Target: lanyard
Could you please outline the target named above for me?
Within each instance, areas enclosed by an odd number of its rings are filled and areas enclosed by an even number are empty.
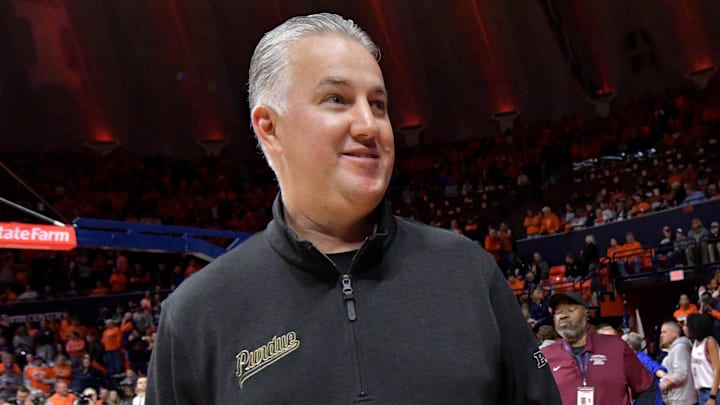
[[[589,352],[585,352],[581,358],[580,354],[574,354],[572,349],[569,345],[566,340],[562,341],[563,346],[568,353],[574,358],[577,363],[581,373],[582,379],[582,383],[583,387],[587,387],[587,373],[589,362],[589,356],[590,358]]]

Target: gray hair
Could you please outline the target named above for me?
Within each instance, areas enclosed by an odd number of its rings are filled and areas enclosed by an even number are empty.
[[[281,113],[285,112],[286,106],[286,94],[290,84],[291,74],[288,61],[288,53],[291,46],[298,41],[309,36],[330,33],[345,36],[358,42],[368,50],[376,60],[380,60],[380,50],[366,32],[355,23],[338,15],[329,13],[320,13],[311,15],[294,17],[287,20],[279,26],[264,34],[255,49],[250,63],[248,88],[249,92],[249,103],[251,111],[258,104],[268,105]]]
[[[622,340],[626,342],[634,351],[638,351],[642,348],[643,336],[635,332],[631,332],[622,336]]]
[[[676,333],[681,334],[682,330],[682,329],[678,324],[676,321],[667,321],[663,323],[662,326],[666,326],[670,328],[676,332]]]

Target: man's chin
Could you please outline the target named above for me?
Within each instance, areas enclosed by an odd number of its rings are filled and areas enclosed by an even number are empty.
[[[573,329],[558,329],[557,331],[558,335],[571,342],[578,340],[581,336],[582,331],[581,330]]]

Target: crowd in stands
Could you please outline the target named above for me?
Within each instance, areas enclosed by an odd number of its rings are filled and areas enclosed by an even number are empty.
[[[147,365],[152,348],[155,328],[160,302],[148,295],[138,302],[128,302],[127,308],[119,306],[113,310],[101,308],[96,323],[84,326],[74,314],[67,312],[59,319],[43,319],[36,322],[14,323],[8,315],[0,315],[0,351],[2,359],[0,366],[0,404],[74,404],[76,399],[90,399],[92,404],[125,405],[144,404]]]
[[[395,213],[452,230],[477,241],[495,257],[516,293],[529,324],[538,335],[552,340],[546,296],[564,282],[591,292],[603,289],[603,279],[586,277],[611,261],[621,276],[636,273],[643,264],[643,242],[628,234],[624,243],[611,244],[612,251],[600,252],[591,234],[580,254],[568,254],[563,263],[548,263],[538,251],[533,258],[517,257],[515,240],[601,226],[672,207],[720,198],[720,158],[716,150],[720,127],[720,92],[717,85],[702,91],[682,89],[634,103],[608,118],[571,117],[558,122],[517,123],[511,132],[440,147],[431,146],[399,151],[389,195]],[[0,396],[17,396],[26,386],[32,396],[72,391],[75,396],[90,388],[103,403],[125,403],[134,396],[142,396],[143,383],[135,384],[145,373],[161,302],[164,296],[205,264],[194,257],[122,254],[112,251],[79,248],[69,252],[6,251],[0,262],[0,305],[36,301],[141,293],[143,299],[100,311],[96,324],[84,325],[70,312],[61,319],[15,325],[0,317],[0,353]],[[270,217],[270,207],[278,189],[272,172],[259,155],[243,162],[228,156],[199,159],[139,158],[118,150],[107,156],[41,154],[34,157],[0,156],[0,160],[49,203],[43,203],[10,176],[0,176],[5,196],[46,215],[68,222],[77,216],[253,232],[263,229]],[[692,260],[715,261],[720,258],[717,226],[707,229],[694,223],[687,233],[667,229],[652,259],[677,264],[692,264]],[[686,237],[717,241],[703,246],[682,244]],[[601,159],[610,155],[621,158]]]

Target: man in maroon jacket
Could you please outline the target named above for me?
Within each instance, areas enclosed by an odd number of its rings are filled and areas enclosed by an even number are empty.
[[[613,405],[630,404],[631,396],[637,399],[637,405],[652,405],[656,395],[656,387],[652,375],[646,370],[630,347],[617,336],[610,336],[593,333],[588,330],[588,304],[578,292],[556,293],[550,297],[549,306],[552,310],[555,328],[561,339],[541,350],[548,361],[561,394],[564,405],[588,404],[599,405]]]

